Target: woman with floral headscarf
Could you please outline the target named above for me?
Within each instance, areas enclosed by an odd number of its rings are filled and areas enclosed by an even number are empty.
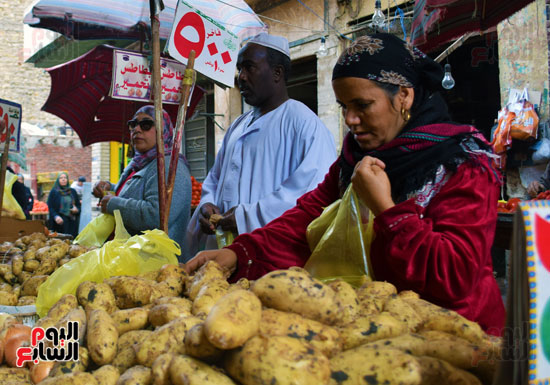
[[[69,175],[65,172],[60,172],[54,185],[50,191],[47,202],[49,213],[49,228],[58,233],[69,234],[75,237],[78,233],[78,228],[79,224],[77,220],[81,206],[76,191],[69,186]]]
[[[134,155],[130,163],[124,170],[118,183],[114,185],[106,181],[97,182],[94,187],[93,194],[100,199],[101,212],[112,214],[115,210],[120,210],[125,227],[131,235],[139,234],[141,231],[159,228],[159,200],[158,189],[156,135],[157,126],[154,119],[155,113],[153,106],[144,106],[138,110],[128,124],[134,151]],[[168,236],[181,246],[189,219],[191,196],[191,180],[188,166],[184,157],[180,155],[175,179],[168,226]],[[168,113],[163,110],[163,119],[162,123],[165,159],[165,164],[169,166],[173,140],[173,127]],[[168,167],[166,167],[166,179],[168,172]]]
[[[499,289],[494,277],[490,250],[493,241],[497,216],[496,205],[499,195],[500,177],[493,166],[491,148],[478,130],[471,126],[451,122],[445,103],[438,92],[443,75],[441,66],[400,39],[390,34],[375,34],[358,38],[341,56],[334,68],[332,84],[336,98],[350,132],[345,136],[340,157],[331,167],[325,179],[316,189],[300,198],[296,206],[262,228],[236,238],[233,244],[222,250],[201,252],[185,266],[190,273],[211,258],[234,272],[232,279],[243,277],[255,279],[272,270],[304,265],[311,254],[306,237],[307,225],[322,214],[323,209],[338,199],[351,182],[357,194],[375,216],[374,227],[375,236],[370,249],[370,257],[375,279],[392,283],[400,290],[414,290],[424,299],[456,311],[471,320],[477,321],[489,333],[500,334],[504,325],[505,312]]]

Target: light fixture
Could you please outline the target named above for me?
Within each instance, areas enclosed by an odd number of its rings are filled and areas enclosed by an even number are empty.
[[[317,54],[318,57],[322,57],[327,56],[328,52],[327,48],[325,43],[326,41],[325,37],[321,37],[321,41]]]
[[[372,17],[372,22],[373,26],[377,29],[381,29],[384,27],[385,21],[385,17],[382,11],[381,6],[381,0],[376,0],[375,5],[375,10]]]
[[[452,89],[455,85],[455,81],[452,76],[451,73],[451,65],[449,64],[445,64],[445,74],[442,80],[442,87],[447,90],[448,90]]]

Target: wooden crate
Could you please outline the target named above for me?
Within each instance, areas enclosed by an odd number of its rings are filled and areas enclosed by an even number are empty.
[[[38,314],[36,312],[36,305],[14,306],[8,306],[0,305],[0,313],[7,313],[12,315],[20,322],[31,327],[33,327],[39,318]]]
[[[36,232],[45,233],[45,229],[43,221],[39,220],[23,220],[6,217],[0,217],[0,243],[7,241],[11,242],[15,242],[19,238],[26,235],[29,235]]]

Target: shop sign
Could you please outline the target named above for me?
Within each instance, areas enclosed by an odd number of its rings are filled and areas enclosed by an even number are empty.
[[[146,55],[131,51],[115,49],[113,59],[113,78],[110,96],[116,99],[122,99],[147,102],[152,101],[151,88],[152,70]],[[161,69],[162,103],[179,104],[181,92],[181,81],[184,75],[186,66],[174,60],[165,58],[161,58]]]

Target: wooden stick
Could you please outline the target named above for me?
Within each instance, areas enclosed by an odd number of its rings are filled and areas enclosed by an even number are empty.
[[[4,121],[0,121],[0,135],[6,129],[6,140],[2,157],[0,169],[0,221],[1,219],[1,215],[3,204],[3,197],[5,181],[9,149],[10,139],[10,135],[9,130]]]
[[[163,118],[161,92],[160,59],[160,44],[159,31],[160,23],[158,17],[151,12],[152,42],[153,53],[152,74],[152,90],[154,98],[156,135],[157,139],[157,163],[158,185],[159,211],[159,215],[160,219],[159,228],[168,234],[166,207],[165,163],[164,152],[163,127]]]
[[[168,176],[166,202],[166,210],[165,225],[168,226],[168,221],[173,192],[174,185],[182,139],[184,125],[185,123],[188,104],[190,93],[194,80],[194,71],[195,51],[191,49],[189,56],[185,74],[182,80],[182,88],[175,129],[174,139],[171,156]]]

